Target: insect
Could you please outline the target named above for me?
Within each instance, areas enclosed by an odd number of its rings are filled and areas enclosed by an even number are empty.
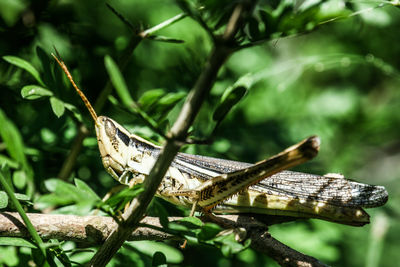
[[[172,203],[215,213],[246,213],[285,216],[307,218],[316,218],[348,225],[359,226],[369,223],[369,216],[362,208],[370,208],[384,205],[389,197],[385,187],[360,183],[349,180],[338,174],[330,174],[323,176],[285,170],[315,157],[319,148],[319,138],[313,136],[266,160],[253,164],[183,153],[178,153],[168,170],[157,191],[158,196]],[[110,118],[103,116],[98,116],[85,96],[75,83],[64,62],[53,55],[86,105],[94,121],[99,148],[103,164],[107,172],[115,179],[121,183],[131,185],[143,182],[157,159],[161,148],[138,136],[130,133],[118,123]]]

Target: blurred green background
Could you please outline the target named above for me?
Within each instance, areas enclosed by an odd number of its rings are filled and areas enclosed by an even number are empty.
[[[334,266],[397,266],[400,261],[399,247],[400,233],[400,90],[400,9],[383,1],[328,1],[322,5],[320,1],[294,1],[299,5],[309,2],[321,4],[320,13],[334,14],[341,19],[325,22],[309,32],[291,32],[256,46],[241,50],[229,59],[220,72],[216,83],[193,128],[193,135],[204,139],[212,130],[211,115],[224,90],[246,75],[252,79],[252,87],[243,100],[232,110],[213,135],[214,142],[210,145],[185,145],[185,152],[249,162],[261,160],[310,135],[319,135],[322,141],[320,153],[316,159],[295,169],[316,174],[341,173],[347,177],[361,182],[386,186],[389,193],[389,202],[383,207],[370,210],[371,224],[361,228],[347,226],[316,220],[301,221],[272,226],[269,230],[275,238],[296,249]],[[74,114],[67,109],[60,119],[55,115],[47,97],[30,101],[21,97],[21,88],[38,82],[27,72],[1,59],[0,64],[0,126],[2,130],[0,142],[0,162],[7,162],[11,168],[13,182],[17,191],[31,195],[36,206],[30,208],[43,211],[49,206],[40,202],[41,196],[49,192],[44,181],[57,176],[78,131],[80,112],[92,133],[84,142],[75,167],[68,181],[75,177],[82,179],[101,197],[116,183],[104,170],[99,157],[93,126],[83,105],[71,87],[59,86],[48,88],[60,100],[78,107]],[[49,57],[55,46],[89,99],[93,104],[109,78],[103,63],[105,54],[118,59],[129,44],[131,30],[107,8],[104,1],[50,1],[0,0],[0,56],[10,55],[26,59],[42,73],[43,69],[36,47],[41,47]],[[183,96],[193,86],[213,44],[203,28],[191,18],[186,18],[160,31],[161,35],[183,40],[185,43],[171,43],[143,40],[136,49],[123,73],[132,95],[137,99],[151,90]],[[267,257],[248,249],[229,258],[224,257],[217,249],[199,245],[193,245],[182,251],[172,242],[170,246],[146,242],[127,244],[109,266],[149,265],[153,252],[164,249],[169,263],[187,266],[240,266],[247,263],[256,266],[277,265]],[[182,12],[175,1],[134,1],[123,0],[108,2],[138,29],[151,27]],[[121,108],[115,95],[109,98],[101,114],[109,116],[135,133],[158,142],[163,140],[140,119]],[[12,247],[0,246],[0,265],[24,266],[29,259],[29,250]],[[89,259],[90,253],[74,253],[72,259],[82,263]],[[173,122],[181,105],[182,99],[168,115],[169,123]],[[20,143],[14,132],[19,132],[23,145],[14,149],[7,146],[7,142]],[[65,209],[57,212],[74,213],[79,211]],[[76,244],[67,241],[66,246],[73,248]],[[271,1],[274,7],[279,1]]]

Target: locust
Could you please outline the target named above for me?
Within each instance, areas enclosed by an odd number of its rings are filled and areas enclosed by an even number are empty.
[[[229,160],[183,153],[178,153],[172,162],[157,191],[156,195],[174,204],[206,212],[235,214],[246,213],[268,216],[272,215],[299,218],[315,218],[352,226],[361,226],[369,223],[369,214],[363,209],[382,206],[388,201],[388,194],[385,187],[356,182],[337,174],[318,175],[285,170],[312,159],[317,155],[321,140],[316,136],[312,136],[286,149],[280,153],[265,160],[252,164]],[[105,169],[111,176],[122,184],[131,186],[143,182],[149,174],[161,151],[161,147],[131,133],[114,120],[105,116],[98,116],[86,97],[75,83],[64,62],[53,55],[89,111],[94,121],[100,155]]]

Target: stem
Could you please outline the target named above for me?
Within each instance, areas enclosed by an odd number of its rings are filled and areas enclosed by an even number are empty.
[[[36,231],[34,227],[23,209],[21,205],[15,196],[13,191],[3,175],[2,171],[0,171],[0,182],[5,191],[21,217],[25,225],[31,236],[40,250],[45,260],[46,258],[46,252],[44,244],[38,233]]]
[[[90,261],[89,266],[94,266],[98,267],[105,266],[109,262],[125,241],[129,234],[136,229],[146,210],[148,205],[153,197],[170,165],[175,156],[186,138],[187,132],[194,120],[203,102],[211,89],[220,68],[233,51],[232,47],[235,35],[241,26],[242,16],[252,5],[244,6],[240,3],[234,10],[223,37],[215,43],[215,46],[202,72],[193,88],[190,92],[175,123],[167,135],[168,139],[166,143],[163,147],[159,156],[149,175],[144,182],[144,191],[136,198],[132,202],[128,209],[123,215],[125,222],[119,225],[112,233]]]

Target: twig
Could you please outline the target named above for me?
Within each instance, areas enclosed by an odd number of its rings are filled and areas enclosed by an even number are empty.
[[[111,234],[90,261],[89,266],[101,267],[106,265],[123,244],[127,236],[136,229],[138,224],[146,210],[159,185],[170,165],[174,157],[179,150],[182,144],[182,140],[186,140],[187,131],[192,124],[203,102],[211,89],[220,68],[232,52],[232,45],[235,35],[241,26],[242,17],[251,6],[250,4],[245,6],[240,3],[235,9],[226,31],[221,39],[216,44],[206,64],[204,69],[193,88],[188,95],[180,113],[176,121],[167,135],[168,139],[162,149],[158,159],[144,183],[144,191],[137,198],[133,200],[127,211],[123,215],[125,222],[119,225]]]
[[[28,213],[27,216],[41,237],[46,240],[51,239],[67,240],[85,243],[87,245],[101,244],[118,224],[111,217],[97,216],[83,216],[51,214],[38,214]],[[314,258],[303,254],[283,244],[268,234],[266,226],[253,218],[248,216],[226,215],[216,217],[222,220],[224,225],[228,225],[232,227],[241,227],[245,229],[248,237],[252,239],[251,247],[255,250],[266,254],[284,266],[327,266]],[[127,240],[131,241],[146,240],[180,240],[180,238],[152,228],[162,228],[158,217],[146,217],[140,222],[154,227],[139,227],[127,236]],[[23,237],[25,238],[30,236],[19,214],[15,212],[5,212],[0,214],[0,236],[15,237]],[[181,219],[180,217],[169,217],[168,220],[172,222]]]

